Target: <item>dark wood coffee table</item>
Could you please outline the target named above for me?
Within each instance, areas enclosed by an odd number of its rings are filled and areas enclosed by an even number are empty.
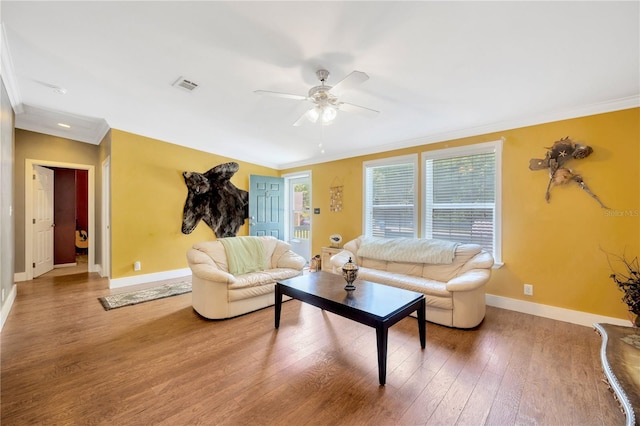
[[[378,357],[379,385],[384,385],[386,381],[386,372],[388,329],[393,325],[413,312],[417,311],[420,341],[421,347],[425,348],[426,338],[425,315],[426,302],[423,294],[359,279],[355,281],[356,290],[348,292],[344,290],[345,282],[341,276],[326,272],[316,272],[277,282],[275,292],[275,328],[279,328],[282,304],[282,296],[286,295],[317,307],[376,329]]]

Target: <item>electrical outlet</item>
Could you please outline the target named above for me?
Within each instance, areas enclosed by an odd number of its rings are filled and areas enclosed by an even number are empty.
[[[140,261],[136,261],[134,264],[134,271],[140,271],[141,269],[141,265]]]
[[[524,294],[530,296],[534,295],[533,294],[533,285],[529,284],[524,284]]]

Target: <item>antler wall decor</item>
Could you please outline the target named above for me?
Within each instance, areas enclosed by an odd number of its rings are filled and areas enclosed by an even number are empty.
[[[593,198],[599,203],[602,208],[609,209],[602,202],[587,186],[580,175],[574,174],[572,170],[563,166],[569,159],[583,159],[590,155],[593,151],[591,147],[586,145],[575,143],[567,136],[555,142],[552,147],[547,147],[548,150],[544,159],[531,159],[529,165],[530,170],[537,170],[548,169],[550,177],[545,196],[545,201],[550,202],[550,192],[552,184],[555,186],[562,185],[572,181],[576,183]]]

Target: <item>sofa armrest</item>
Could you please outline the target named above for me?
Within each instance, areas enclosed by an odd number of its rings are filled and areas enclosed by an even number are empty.
[[[348,250],[342,250],[330,258],[330,262],[334,271],[337,269],[341,269],[344,264],[348,262],[350,257],[355,263],[356,259],[356,256]]]
[[[191,269],[193,274],[203,279],[224,284],[230,284],[236,281],[235,277],[230,273],[220,270],[210,256],[197,249],[191,249],[187,250],[187,258],[189,266]]]
[[[446,284],[446,289],[451,292],[462,291],[469,291],[477,289],[487,283],[490,277],[491,271],[490,269],[472,269],[450,280]]]
[[[307,261],[301,256],[291,250],[286,250],[278,259],[276,265],[277,268],[286,268],[298,270],[302,270]]]

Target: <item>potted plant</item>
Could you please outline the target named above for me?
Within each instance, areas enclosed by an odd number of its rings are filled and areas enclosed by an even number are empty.
[[[610,276],[624,295],[621,300],[626,303],[629,309],[629,312],[636,316],[632,322],[635,327],[640,327],[640,270],[638,256],[629,262],[623,255],[623,257],[616,256],[625,268],[624,272],[613,272]]]

